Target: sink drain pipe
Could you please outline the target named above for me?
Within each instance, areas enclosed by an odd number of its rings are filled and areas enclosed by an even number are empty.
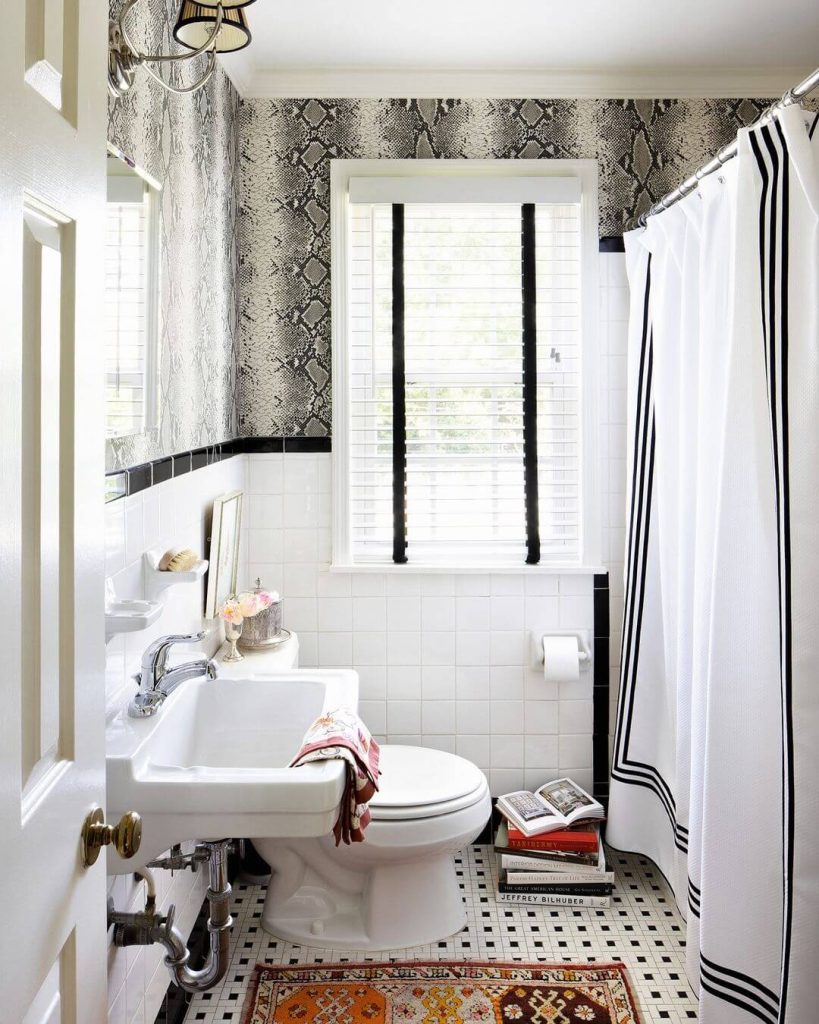
[[[230,961],[229,934],[233,922],[230,912],[231,887],[227,875],[227,858],[231,848],[230,840],[199,843],[190,855],[172,851],[171,855],[149,863],[149,867],[167,869],[183,869],[189,867],[196,872],[199,863],[207,862],[209,875],[207,898],[209,906],[208,930],[210,941],[209,952],[203,967],[197,970],[189,967],[190,952],[187,943],[174,924],[175,908],[172,904],[165,916],[156,912],[153,881],[148,871],[138,872],[149,888],[144,911],[134,913],[116,912],[109,902],[108,923],[114,927],[113,942],[118,947],[161,944],[167,952],[164,961],[174,982],[186,992],[200,992],[210,989],[226,975]]]

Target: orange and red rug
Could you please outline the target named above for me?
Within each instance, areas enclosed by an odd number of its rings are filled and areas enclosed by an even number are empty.
[[[406,962],[382,964],[358,963],[281,966],[256,965],[246,1002],[242,1024],[640,1024],[640,1017],[622,964],[554,965],[477,962]]]

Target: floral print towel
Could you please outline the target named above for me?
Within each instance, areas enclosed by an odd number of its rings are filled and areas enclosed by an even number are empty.
[[[379,763],[379,746],[355,712],[347,708],[341,708],[324,714],[314,721],[305,734],[300,750],[289,766],[294,767],[321,760],[340,759],[346,762],[345,785],[338,819],[333,829],[336,845],[364,841],[364,832],[370,820],[369,801],[378,789]]]

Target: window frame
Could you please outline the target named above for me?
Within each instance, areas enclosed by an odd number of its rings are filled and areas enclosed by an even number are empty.
[[[601,539],[598,440],[599,427],[598,338],[599,325],[598,218],[598,169],[596,160],[520,159],[454,160],[435,159],[331,160],[330,192],[332,341],[332,570],[342,572],[420,572],[567,573],[597,570],[601,563]],[[544,561],[535,565],[489,561],[475,565],[433,563],[353,562],[351,551],[350,492],[350,415],[349,314],[350,270],[348,255],[349,233],[350,178],[430,177],[453,177],[575,177],[581,185],[581,361],[580,482],[581,532],[579,560],[572,562]]]
[[[126,432],[108,433],[107,422],[107,399],[104,403],[104,424],[106,448],[108,453],[117,442],[126,440],[130,442],[142,438],[154,441],[159,437],[160,415],[160,375],[162,322],[161,311],[162,242],[161,227],[162,184],[144,169],[138,165],[113,144],[107,143],[107,157],[116,159],[129,168],[132,173],[145,184],[147,200],[146,232],[145,347],[143,421],[139,428]],[[103,330],[103,344],[108,344]]]

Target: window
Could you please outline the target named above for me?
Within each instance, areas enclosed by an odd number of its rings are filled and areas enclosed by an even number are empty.
[[[157,305],[158,250],[158,192],[126,163],[108,156],[108,196],[106,208],[105,267],[105,354],[106,436],[117,437],[144,432],[154,425],[156,413],[155,377],[158,326]]]
[[[589,555],[584,517],[584,424],[583,209],[580,177],[402,176],[357,177],[351,170],[334,241],[334,276],[338,273],[336,246],[343,245],[344,302],[334,341],[334,452],[338,464],[334,561],[351,565],[493,566],[579,564]]]

